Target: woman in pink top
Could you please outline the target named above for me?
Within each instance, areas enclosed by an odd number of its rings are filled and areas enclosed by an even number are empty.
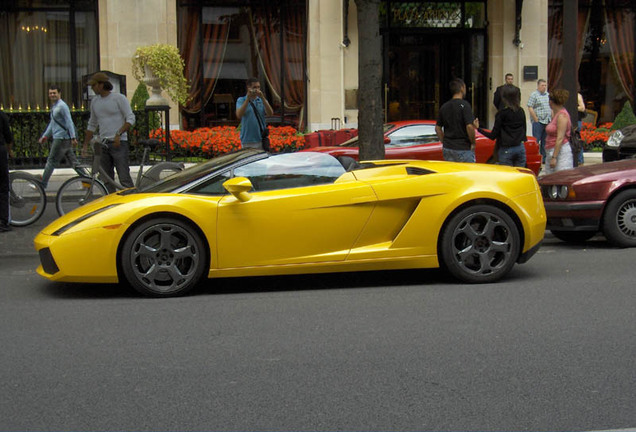
[[[569,96],[569,91],[562,89],[558,89],[549,93],[549,103],[552,110],[552,120],[546,127],[546,159],[548,162],[544,167],[544,173],[549,174],[554,172],[574,168],[572,151],[569,143],[571,127],[571,120],[568,111],[563,107]]]

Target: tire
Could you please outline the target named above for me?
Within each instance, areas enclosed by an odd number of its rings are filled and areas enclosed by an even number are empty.
[[[518,228],[510,216],[499,208],[489,205],[475,205],[457,212],[447,223],[441,236],[440,253],[444,267],[456,278],[462,281],[472,283],[488,283],[498,281],[511,270],[518,258],[521,246]]]
[[[597,231],[567,231],[551,230],[551,233],[557,238],[565,242],[572,243],[582,243],[588,240],[596,235]]]
[[[603,232],[609,242],[619,247],[632,247],[636,246],[636,190],[626,190],[616,195],[608,204],[604,213],[603,222]]]
[[[11,225],[18,226],[26,226],[35,223],[42,215],[46,208],[47,200],[46,193],[41,183],[33,175],[23,172],[11,172],[9,175]]]
[[[64,182],[58,191],[56,198],[56,208],[59,215],[61,216],[89,202],[102,197],[108,195],[107,189],[100,181],[81,176],[77,176],[71,178]],[[92,189],[89,185],[93,182]]]
[[[158,218],[144,222],[127,235],[122,246],[120,265],[126,280],[135,290],[144,295],[152,297],[171,297],[185,294],[197,284],[204,274],[207,268],[204,244],[199,235],[190,225],[177,219],[169,218]]]
[[[142,190],[146,187],[151,185],[173,174],[183,171],[184,167],[182,163],[172,162],[160,162],[160,163],[153,165],[147,172],[143,174],[138,187]]]

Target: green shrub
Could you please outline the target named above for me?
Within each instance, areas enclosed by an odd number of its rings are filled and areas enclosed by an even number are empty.
[[[617,130],[636,123],[636,116],[629,101],[626,101],[621,111],[615,119],[613,125],[611,129],[613,130]]]
[[[140,82],[137,87],[133,96],[131,100],[131,105],[133,110],[137,110],[142,111],[145,109],[146,101],[150,98],[147,88],[145,84]],[[155,112],[150,112],[148,119],[148,126],[149,130],[157,129],[161,127],[159,113]]]

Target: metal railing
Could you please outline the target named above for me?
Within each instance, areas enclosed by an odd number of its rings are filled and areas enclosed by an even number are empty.
[[[9,168],[14,169],[44,168],[49,152],[49,142],[41,145],[38,141],[45,130],[50,120],[50,112],[46,110],[32,110],[6,110],[5,112],[9,118],[10,128],[14,138],[13,152],[15,157],[9,160]],[[153,118],[154,113],[143,110],[134,110],[136,121],[134,128],[128,133],[129,141],[131,145],[130,156],[131,164],[138,162],[144,150],[135,144],[138,140],[149,138],[150,126],[157,122]],[[80,147],[83,142],[90,115],[90,111],[71,109],[71,116],[76,127]],[[153,159],[167,159],[167,151],[162,149],[158,153],[153,155]]]

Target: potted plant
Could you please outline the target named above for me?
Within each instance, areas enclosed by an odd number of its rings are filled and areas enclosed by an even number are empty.
[[[166,44],[157,44],[153,45],[138,47],[132,59],[133,76],[139,81],[143,82],[152,87],[152,95],[145,105],[167,105],[167,101],[161,96],[161,88],[165,89],[171,99],[175,102],[184,105],[188,98],[188,84],[183,72],[185,64],[179,53],[178,49],[174,46]]]

